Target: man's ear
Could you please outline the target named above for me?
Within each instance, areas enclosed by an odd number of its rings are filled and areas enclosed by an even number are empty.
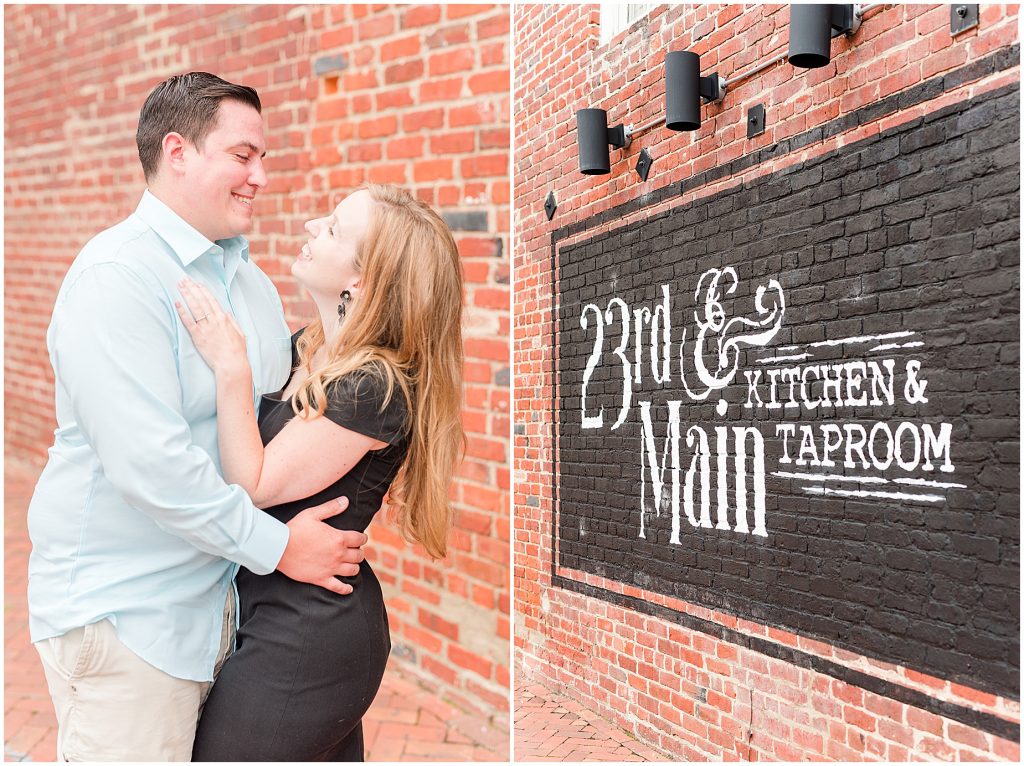
[[[188,145],[185,139],[179,133],[171,132],[165,135],[162,142],[162,149],[163,157],[168,166],[172,171],[179,174],[184,172],[186,156]]]

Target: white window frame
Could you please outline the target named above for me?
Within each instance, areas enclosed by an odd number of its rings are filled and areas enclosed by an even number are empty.
[[[606,45],[617,35],[638,20],[646,16],[661,4],[657,2],[631,3],[614,2],[610,0],[600,0],[600,45]]]

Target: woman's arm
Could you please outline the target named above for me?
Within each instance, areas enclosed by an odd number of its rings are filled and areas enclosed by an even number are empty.
[[[256,505],[254,492],[258,484],[264,459],[264,451],[254,407],[251,370],[247,362],[243,368],[215,371],[217,406],[217,429],[222,471],[226,482],[240,485],[249,495]]]
[[[254,408],[251,368],[248,361],[244,336],[234,319],[226,313],[205,286],[186,279],[178,284],[188,309],[179,302],[175,303],[176,310],[200,354],[215,374],[216,385],[218,442],[223,476],[228,483],[240,485],[252,498],[262,469],[264,451]]]
[[[258,507],[267,507],[311,496],[329,486],[350,470],[369,450],[382,448],[387,444],[347,429],[323,417],[307,419],[294,417],[265,448],[262,442],[253,406],[251,370],[246,354],[245,338],[234,319],[224,311],[204,286],[186,280],[179,285],[188,307],[176,303],[177,311],[199,352],[215,374],[218,418],[218,441],[224,478],[230,483],[241,485]]]
[[[294,417],[271,441],[265,448],[262,469],[251,497],[258,507],[267,507],[308,497],[332,485],[356,465],[368,451],[385,447],[386,443],[340,426],[326,417],[306,418]]]
[[[218,440],[225,480],[242,486],[257,507],[264,508],[308,497],[330,486],[348,472],[369,450],[381,448],[386,444],[338,425],[325,417],[306,418],[294,417],[264,448],[253,409],[251,375],[246,364],[245,373],[217,373]]]

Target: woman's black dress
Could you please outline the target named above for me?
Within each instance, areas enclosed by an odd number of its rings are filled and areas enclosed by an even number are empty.
[[[363,761],[362,718],[378,690],[391,646],[381,588],[368,563],[362,562],[357,576],[343,579],[354,587],[353,593],[342,597],[320,587],[292,580],[278,572],[258,577],[242,567],[237,576],[240,618],[236,650],[223,667],[202,712],[193,751],[193,761]],[[325,416],[346,428],[390,444],[387,448],[369,453],[335,484],[309,498],[265,510],[285,523],[302,510],[344,495],[351,501],[348,509],[326,522],[339,529],[364,531],[379,507],[407,452],[404,399],[397,388],[382,413],[385,384],[369,373],[357,372],[343,378],[328,390],[329,401]],[[259,427],[265,445],[294,417],[289,402],[266,397],[260,406]]]

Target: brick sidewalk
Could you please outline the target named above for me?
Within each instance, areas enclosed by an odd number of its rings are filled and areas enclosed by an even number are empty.
[[[550,690],[540,683],[528,681],[518,671],[516,675],[515,728],[515,761],[591,761],[614,762],[666,761],[672,759],[654,748],[641,744],[626,732],[567,696]]]
[[[4,712],[5,761],[55,761],[56,723],[38,657],[29,641],[26,606],[27,560],[29,549],[25,519],[25,511],[37,475],[37,471],[7,467],[5,471],[5,557],[4,614],[5,636],[4,657],[5,679]],[[507,761],[509,754],[509,732],[477,715],[468,714],[443,700],[399,663],[391,661],[380,691],[363,722],[368,761]]]

